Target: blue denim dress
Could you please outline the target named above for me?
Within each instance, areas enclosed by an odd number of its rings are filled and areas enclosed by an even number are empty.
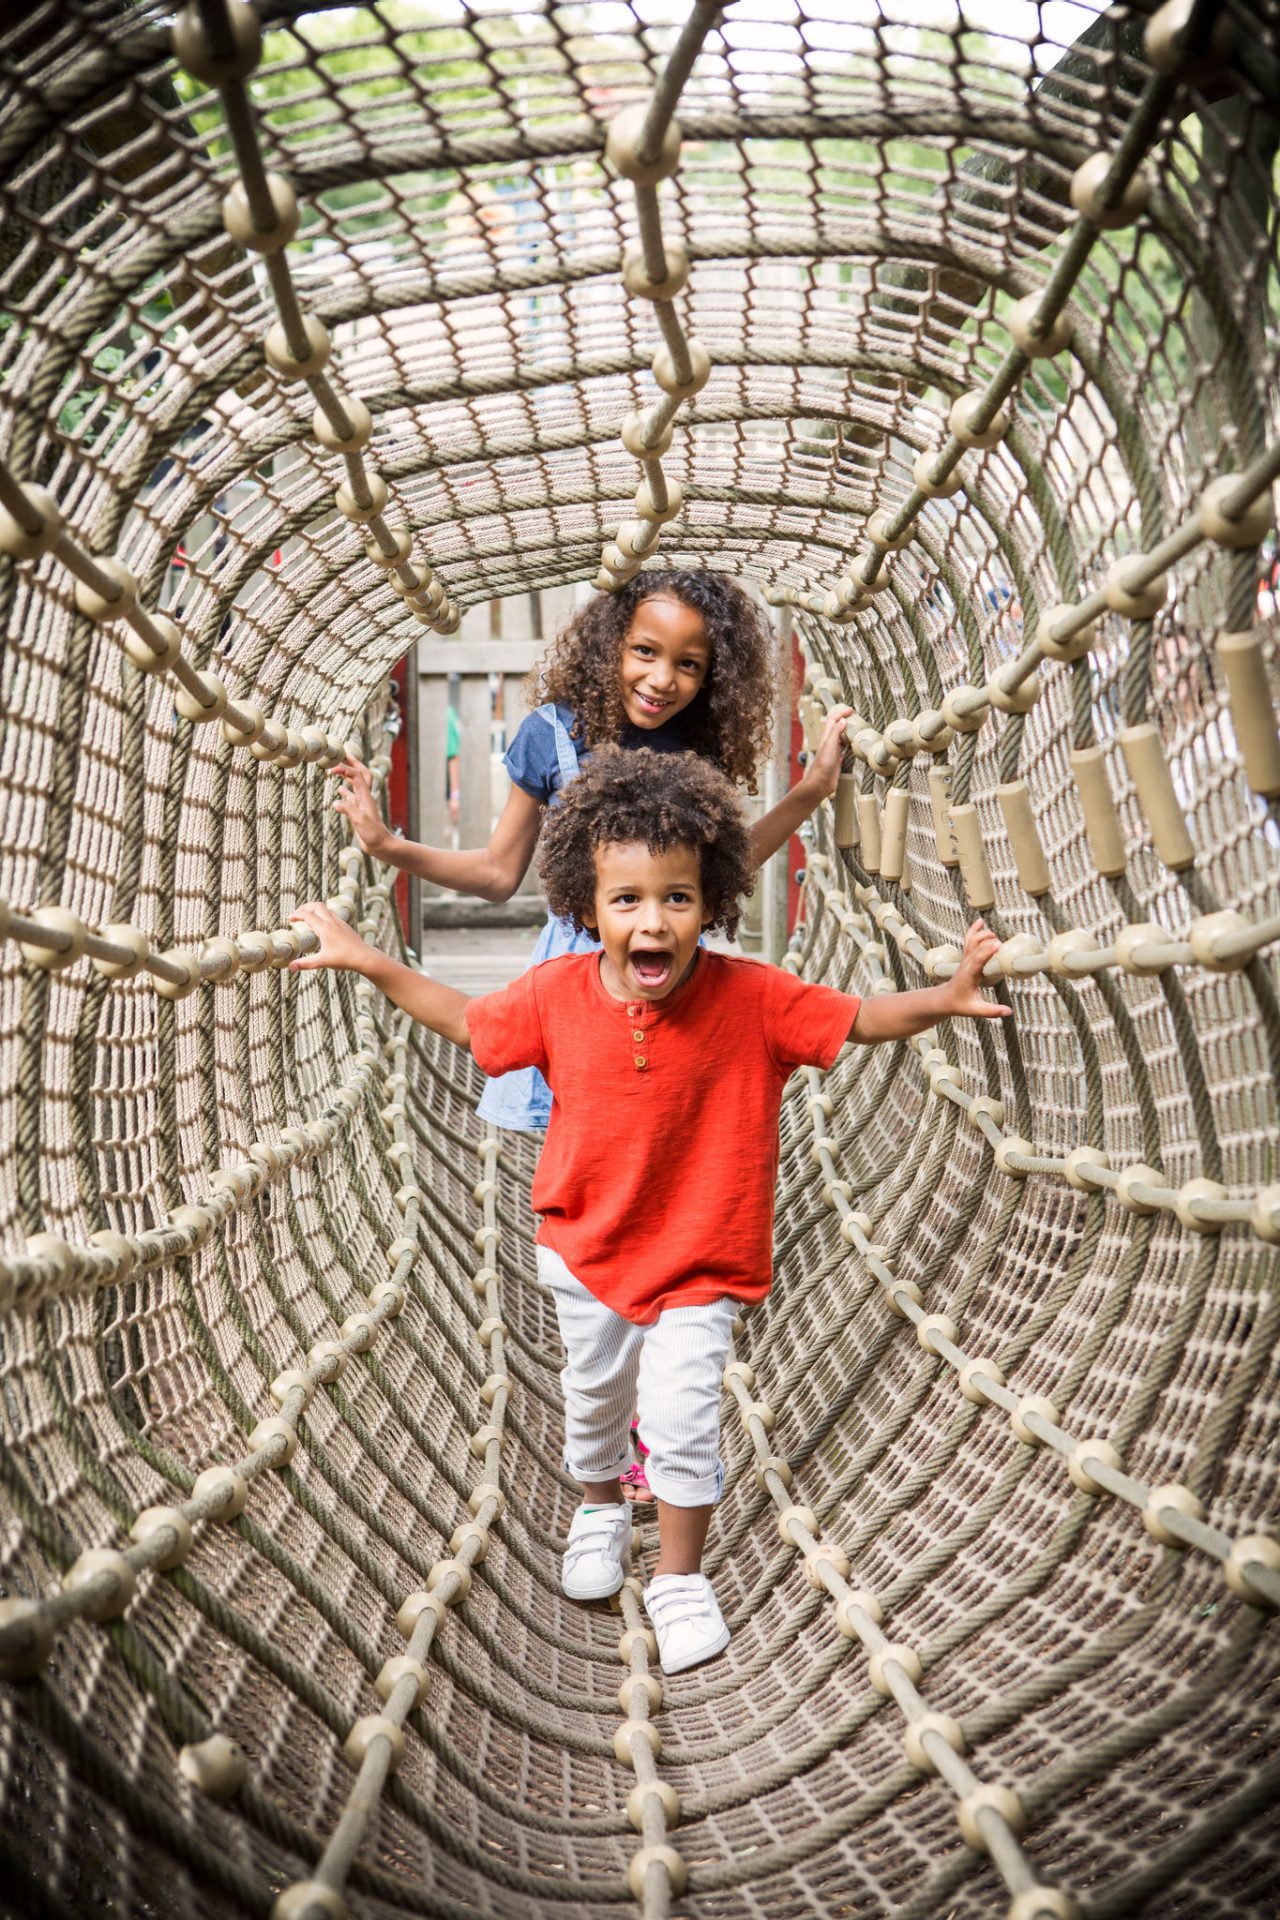
[[[544,1131],[549,1123],[553,1094],[539,1070],[531,1067],[488,1079],[477,1110],[480,1117],[493,1125],[516,1131]],[[601,943],[590,934],[576,929],[571,921],[550,915],[536,942],[528,964],[529,968],[565,953],[598,951]],[[536,715],[553,729],[561,786],[567,785],[579,772],[579,758],[572,739],[552,703],[535,710]],[[548,804],[557,805],[559,794],[554,793]]]

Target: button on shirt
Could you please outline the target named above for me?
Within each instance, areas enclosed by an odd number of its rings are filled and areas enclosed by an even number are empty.
[[[829,1068],[851,1030],[860,1001],[770,966],[700,950],[692,976],[663,1002],[618,1001],[603,987],[597,953],[565,955],[532,968],[502,991],[469,1002],[466,1013],[474,1058],[490,1076],[535,1065],[552,1087],[553,1104],[547,1140],[533,1183],[532,1205],[543,1217],[538,1236],[597,1297],[633,1323],[651,1324],[665,1306],[701,1304],[726,1296],[756,1301],[769,1290],[780,1104],[787,1079],[801,1064]]]

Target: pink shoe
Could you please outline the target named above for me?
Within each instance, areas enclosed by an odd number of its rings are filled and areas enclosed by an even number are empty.
[[[619,1477],[624,1500],[634,1504],[650,1504],[654,1502],[654,1496],[648,1482],[644,1467],[641,1463],[636,1462],[622,1472]]]
[[[653,1504],[655,1498],[649,1485],[644,1465],[649,1451],[640,1438],[637,1419],[631,1422],[632,1440],[638,1459],[619,1475],[624,1500],[634,1504]]]

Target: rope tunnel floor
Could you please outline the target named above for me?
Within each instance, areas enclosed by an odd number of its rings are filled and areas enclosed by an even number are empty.
[[[0,32],[0,589],[5,615],[0,861],[0,1907],[22,1916],[602,1916],[1240,1920],[1280,1909],[1276,1542],[1280,748],[1275,725],[1279,18],[1270,3],[887,9],[845,3],[317,5],[41,0]],[[325,776],[354,744],[386,787],[397,717],[386,674],[418,642],[449,648],[472,606],[588,582],[608,594],[655,565],[732,572],[771,605],[811,749],[832,706],[855,708],[839,790],[806,827],[802,914],[785,965],[864,996],[948,979],[975,910],[1001,939],[992,982],[1015,1010],[997,1033],[963,1022],[795,1075],[783,1106],[774,1293],[739,1319],[724,1388],[725,1489],[706,1562],[734,1635],[724,1659],[663,1681],[635,1581],[609,1606],[563,1599],[559,1552],[578,1493],[561,1471],[560,1341],[533,1274],[530,1139],[481,1126],[477,1070],[351,976],[288,971],[307,943],[288,915],[316,897],[396,952],[395,874],[352,844]]]

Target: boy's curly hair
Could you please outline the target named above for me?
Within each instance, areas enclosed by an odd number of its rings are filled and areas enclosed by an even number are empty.
[[[680,718],[690,747],[754,794],[756,771],[768,749],[772,708],[774,639],[767,618],[748,594],[727,576],[702,570],[643,571],[615,593],[598,593],[557,636],[546,660],[533,674],[537,701],[552,701],[569,707],[577,717],[573,735],[588,750],[621,740],[626,724],[619,670],[623,642],[641,601],[669,595],[700,615],[710,646],[710,664],[706,682]]]
[[[639,842],[656,854],[680,845],[699,849],[704,906],[711,915],[709,925],[734,936],[739,922],[741,897],[753,891],[754,868],[747,827],[733,786],[710,762],[693,752],[670,753],[605,745],[597,749],[548,815],[542,835],[539,867],[552,911],[583,930],[594,917],[596,885],[595,850],[604,845]]]

